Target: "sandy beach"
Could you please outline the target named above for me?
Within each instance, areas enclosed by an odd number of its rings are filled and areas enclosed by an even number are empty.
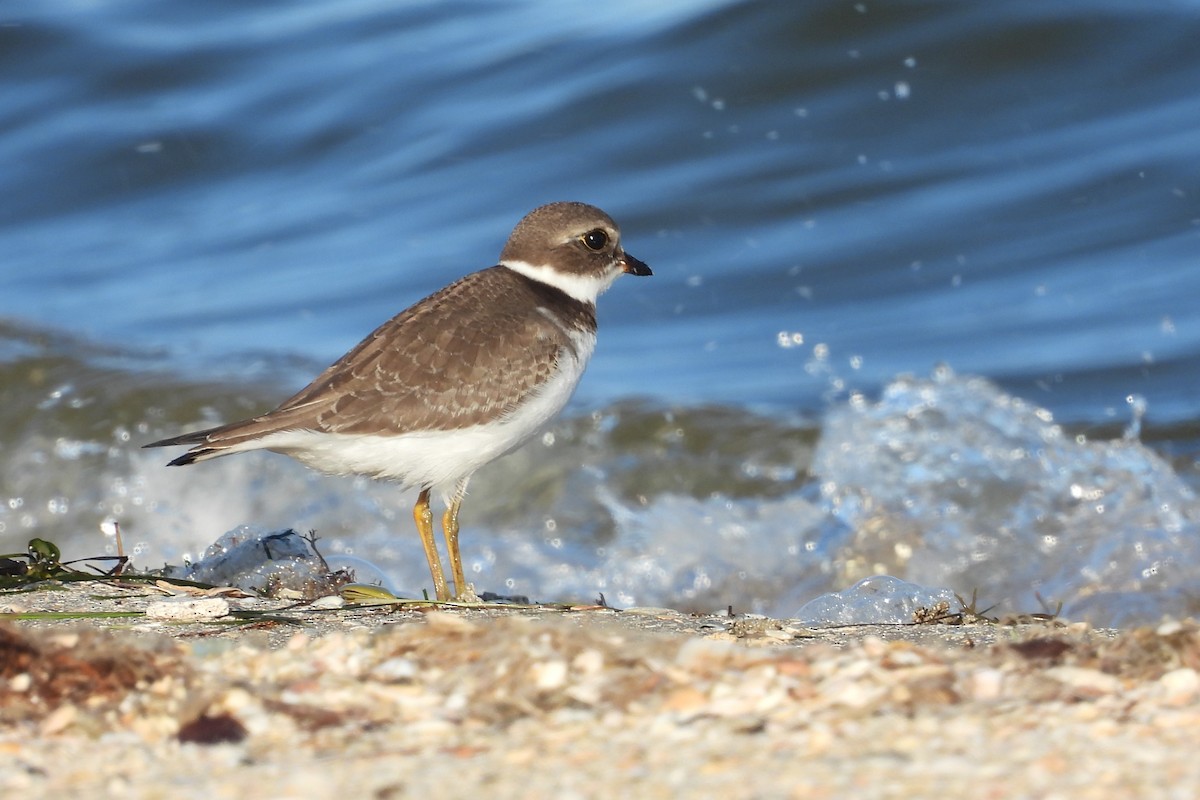
[[[777,619],[684,615],[667,609],[495,610],[295,607],[256,598],[170,598],[142,587],[74,584],[1,597],[6,619],[0,626],[0,783],[9,796],[270,797],[736,797],[1191,797],[1200,787],[1200,763],[1193,754],[1200,725],[1200,627],[1186,622],[1120,632],[1050,621],[1016,624],[869,626],[813,631]],[[211,620],[187,622],[171,619],[170,606],[198,608],[204,601]],[[72,620],[81,611],[122,615]]]

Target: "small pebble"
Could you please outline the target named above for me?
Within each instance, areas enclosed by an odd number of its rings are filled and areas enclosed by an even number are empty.
[[[387,660],[376,666],[370,673],[371,679],[388,682],[405,682],[410,681],[417,677],[419,667],[410,658],[396,657]]]
[[[230,612],[230,604],[222,598],[215,597],[211,598],[174,598],[156,601],[146,605],[146,617],[150,619],[185,621],[215,619],[227,616]]]
[[[44,736],[50,736],[60,733],[72,725],[77,719],[79,715],[76,705],[64,705],[56,709],[43,719],[40,726],[40,734]]]
[[[441,611],[430,611],[425,616],[425,621],[430,630],[434,630],[446,633],[455,632],[464,633],[476,630],[476,625],[463,617],[449,612]]]
[[[536,688],[541,691],[552,691],[560,688],[566,683],[568,672],[568,664],[561,659],[532,664],[531,670]]]
[[[1122,684],[1119,679],[1109,674],[1093,669],[1069,666],[1059,666],[1046,670],[1046,675],[1086,696],[1097,696],[1116,693],[1122,690]]]
[[[582,674],[587,675],[597,674],[603,670],[605,661],[604,656],[601,652],[595,649],[588,649],[579,653],[572,661],[572,669]]]
[[[1164,701],[1173,706],[1185,705],[1193,701],[1200,690],[1200,676],[1193,668],[1179,668],[1166,673],[1158,681],[1164,696]]]
[[[992,668],[986,668],[975,671],[971,676],[970,680],[971,694],[975,700],[986,702],[997,700],[1002,696],[1005,678],[1003,671]]]
[[[683,669],[694,671],[705,669],[721,668],[728,664],[738,652],[731,641],[723,641],[711,638],[687,640],[680,648],[676,657],[676,664]]]
[[[1157,635],[1164,637],[1179,633],[1183,630],[1183,626],[1181,622],[1172,619],[1163,622],[1156,630]]]
[[[621,613],[638,616],[648,616],[667,619],[681,616],[679,612],[672,609],[656,607],[632,607],[625,610]]]

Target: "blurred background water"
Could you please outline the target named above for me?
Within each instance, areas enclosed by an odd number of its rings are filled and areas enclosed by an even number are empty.
[[[628,249],[655,269],[653,280],[620,282],[600,301],[600,346],[569,413],[529,447],[476,477],[464,514],[464,550],[478,588],[550,599],[605,593],[610,602],[792,613],[807,599],[880,571],[1027,612],[1062,600],[1072,616],[1119,624],[1192,611],[1200,597],[1200,302],[1200,3],[708,2],[337,2],[161,4],[138,0],[14,0],[0,14],[0,551],[20,551],[31,536],[51,537],[76,557],[112,549],[97,525],[118,518],[141,566],[188,560],[237,524],[317,529],[327,551],[369,560],[396,589],[414,591],[429,581],[407,510],[413,499],[384,484],[316,476],[279,455],[251,454],[179,470],[139,443],[272,407],[393,313],[465,272],[492,264],[513,224],[536,204],[568,198],[600,204],[620,222]]]

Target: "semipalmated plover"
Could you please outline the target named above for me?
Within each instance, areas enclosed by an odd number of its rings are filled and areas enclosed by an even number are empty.
[[[439,601],[451,599],[434,536],[430,492],[437,488],[447,503],[442,522],[456,593],[467,592],[458,541],[458,514],[468,480],[477,469],[526,442],[566,406],[595,347],[597,298],[620,274],[652,275],[649,266],[623,251],[617,224],[600,209],[582,203],[560,202],[538,207],[519,222],[502,250],[498,265],[467,275],[390,319],[278,408],[253,418],[153,442],[145,447],[193,445],[168,465],[179,466],[248,450],[264,449],[289,455],[322,472],[393,480],[420,492],[413,512]]]

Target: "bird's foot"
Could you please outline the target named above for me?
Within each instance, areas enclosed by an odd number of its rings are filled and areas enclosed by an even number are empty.
[[[477,594],[473,585],[469,583],[465,583],[464,588],[460,589],[454,598],[454,602],[465,603],[479,603],[483,601]]]

